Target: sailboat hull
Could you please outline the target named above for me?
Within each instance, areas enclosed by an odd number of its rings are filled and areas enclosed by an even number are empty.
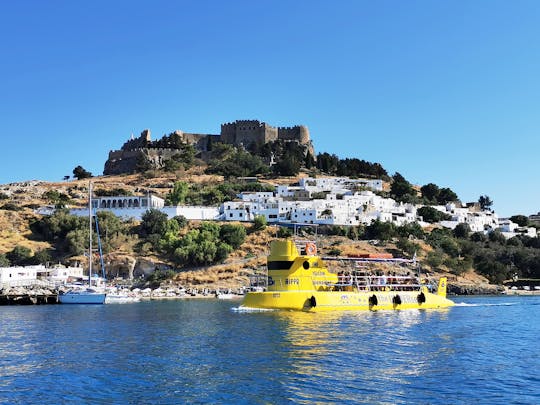
[[[105,302],[106,294],[101,293],[79,292],[69,292],[58,296],[60,304],[104,304]]]

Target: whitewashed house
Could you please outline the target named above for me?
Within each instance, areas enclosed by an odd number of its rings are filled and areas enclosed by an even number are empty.
[[[31,285],[37,281],[37,275],[39,270],[44,269],[44,266],[17,266],[13,267],[0,267],[0,286],[5,287],[22,286]]]

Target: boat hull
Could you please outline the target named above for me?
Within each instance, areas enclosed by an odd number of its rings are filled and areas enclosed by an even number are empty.
[[[343,310],[388,310],[444,308],[454,306],[453,302],[445,297],[427,292],[412,291],[295,291],[272,291],[268,292],[250,292],[246,294],[242,305],[249,308],[294,310],[315,312]]]
[[[102,293],[67,293],[61,294],[58,296],[60,304],[104,304],[105,302],[106,294]]]

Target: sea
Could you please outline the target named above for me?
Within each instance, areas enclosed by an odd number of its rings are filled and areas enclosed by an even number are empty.
[[[16,306],[0,307],[0,404],[185,404],[355,404],[540,404],[540,297],[502,296],[498,297],[454,297],[455,307],[438,310],[312,313],[273,311],[243,311],[238,300],[191,299],[94,306],[72,305]]]

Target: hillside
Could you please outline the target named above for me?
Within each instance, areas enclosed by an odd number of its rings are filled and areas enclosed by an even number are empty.
[[[169,272],[179,267],[166,256],[145,246],[138,235],[132,232],[117,237],[110,242],[112,247],[105,255],[109,275],[124,277],[145,277],[158,282],[173,276],[169,282],[176,282],[186,287],[235,288],[248,284],[250,275],[264,268],[270,241],[276,237],[277,228],[270,226],[263,230],[250,232],[251,224],[236,224],[244,227],[248,233],[240,248],[231,252],[223,263],[201,266],[182,266],[179,271]],[[43,217],[35,213],[35,209],[51,204],[51,192],[69,197],[68,207],[86,207],[87,201],[88,180],[73,180],[61,182],[51,182],[31,181],[0,186],[3,199],[0,203],[0,254],[7,254],[17,246],[29,248],[33,254],[40,251],[47,251],[54,260],[66,263],[76,261],[83,262],[87,259],[82,255],[70,255],[61,252],[54,243],[45,240],[31,231],[31,224]],[[221,176],[203,174],[202,167],[195,167],[189,170],[173,173],[157,171],[131,175],[101,176],[92,178],[94,190],[100,192],[139,194],[149,193],[165,198],[177,181],[181,180],[192,185],[209,186],[224,183]],[[336,235],[327,235],[318,238],[319,251],[323,256],[339,252],[343,255],[363,253],[392,253],[398,257],[407,255],[397,247],[395,240],[377,244],[364,240],[352,240],[348,237]],[[425,265],[427,270],[449,276],[452,283],[459,285],[487,286],[487,279],[477,274],[470,268],[458,275],[450,273],[444,264],[435,269]],[[425,241],[415,241],[419,244],[418,259],[424,260],[432,249]],[[290,184],[298,179],[289,177],[264,180],[272,184]],[[183,233],[197,227],[197,221],[192,221]],[[329,266],[336,266],[332,261]]]

